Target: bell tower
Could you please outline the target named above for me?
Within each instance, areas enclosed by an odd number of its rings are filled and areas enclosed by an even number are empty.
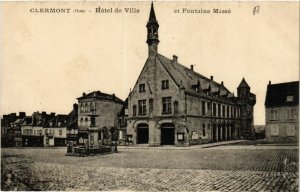
[[[151,7],[149,19],[146,26],[147,28],[147,41],[146,41],[148,45],[148,57],[154,57],[157,53],[157,47],[159,42],[158,35],[158,31],[159,25],[156,19],[155,12],[154,13],[153,1],[151,4]]]

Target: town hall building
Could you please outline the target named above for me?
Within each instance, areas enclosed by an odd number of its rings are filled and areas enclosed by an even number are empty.
[[[152,2],[149,20],[146,26],[147,30],[148,58],[133,88],[128,97],[127,137],[131,137],[134,144],[147,144],[151,146],[170,145],[183,146],[251,137],[253,130],[253,108],[256,102],[256,96],[250,92],[250,87],[243,78],[237,89],[237,97],[226,88],[223,82],[219,83],[215,82],[212,76],[208,78],[194,71],[193,66],[188,68],[179,63],[178,57],[174,55],[172,60],[158,53],[159,36],[158,33],[159,25],[156,19],[154,8]]]

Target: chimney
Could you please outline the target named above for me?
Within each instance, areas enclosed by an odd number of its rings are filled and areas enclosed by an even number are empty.
[[[86,96],[86,94],[87,93],[83,92],[82,96]]]
[[[269,81],[269,85],[271,85],[271,81]]]
[[[213,76],[210,77],[211,81],[213,81]]]
[[[178,60],[178,56],[174,55],[173,56],[173,62],[176,62],[177,64]]]
[[[190,68],[193,72],[194,70],[194,65],[190,65]]]
[[[224,82],[222,80],[221,85],[224,86]]]
[[[54,117],[55,115],[55,113],[53,112],[51,112],[50,116]]]
[[[19,112],[19,118],[23,118],[27,115],[26,114],[25,112]]]
[[[73,106],[73,110],[78,111],[78,104],[74,103]]]

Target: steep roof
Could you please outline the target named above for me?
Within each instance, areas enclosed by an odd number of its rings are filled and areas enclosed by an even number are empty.
[[[85,93],[82,97],[76,98],[79,100],[90,98],[95,98],[108,100],[115,101],[120,103],[124,103],[124,101],[119,98],[114,95],[116,94],[110,94],[112,95],[105,93],[100,92],[102,91],[93,91],[93,92],[86,94]]]
[[[68,122],[67,123],[68,117],[69,116],[65,115],[59,114],[55,116],[47,116],[49,117],[45,118],[44,123],[44,127],[66,127]]]
[[[213,92],[219,92],[223,94],[221,95],[228,95],[224,93],[228,93],[230,96],[232,95],[228,89],[224,86],[190,69],[177,62],[173,61],[162,55],[158,54],[157,55],[157,59],[166,70],[174,81],[178,87],[184,88],[187,91],[191,92],[198,93],[194,88],[193,90],[193,86],[198,84],[199,83],[200,83],[200,87],[202,90],[206,90],[210,88]]]
[[[153,1],[151,4],[151,7],[149,17],[149,21],[147,22],[152,23],[157,23],[157,22],[154,9],[153,5]]]
[[[73,109],[68,115],[67,120],[68,118],[67,124],[67,128],[73,128],[77,129],[78,127],[78,106],[77,104],[73,104],[77,106],[73,107]]]
[[[250,87],[247,83],[244,78],[243,78],[241,82],[238,87],[239,88],[250,88]]]
[[[295,82],[290,82],[275,84],[270,84],[268,85],[267,90],[265,102],[265,107],[271,107],[288,106],[292,106],[299,105],[299,81],[293,81]]]

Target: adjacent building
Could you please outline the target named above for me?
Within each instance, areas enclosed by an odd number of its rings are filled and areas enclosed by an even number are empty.
[[[78,145],[83,145],[91,149],[96,149],[103,145],[109,145],[111,142],[111,132],[112,128],[119,128],[119,123],[118,114],[119,114],[124,104],[124,102],[113,94],[112,95],[100,92],[101,91],[95,91],[87,94],[83,93],[81,97],[77,98],[78,100]]]
[[[42,113],[38,112],[34,112],[31,117],[31,120],[28,120],[22,124],[21,128],[22,134],[22,146],[31,147],[43,147],[44,145],[44,130],[43,128],[47,122],[47,120],[51,117],[55,115],[56,114],[50,114],[50,115],[43,111]]]
[[[294,82],[290,82],[275,84],[271,84],[271,82],[268,83],[265,104],[266,129],[266,140],[273,142],[293,143],[297,143],[299,138],[299,113],[298,115],[299,107],[299,80]]]
[[[55,116],[51,116],[46,122],[43,128],[44,128],[44,146],[66,146],[67,142],[67,115],[57,115]]]
[[[66,152],[71,152],[72,147],[77,145],[78,143],[78,104],[74,103],[76,104],[73,104],[73,110],[68,114],[67,129],[67,143],[68,151]]]
[[[194,71],[193,65],[188,68],[179,63],[178,57],[174,55],[172,60],[158,53],[158,43],[159,45],[158,31],[159,25],[156,18],[152,3],[151,7],[149,20],[146,26],[147,30],[148,57],[132,91],[129,93],[128,101],[127,136],[132,139],[133,144],[147,144],[150,146],[167,145],[186,146],[197,144],[242,138],[251,136],[253,131],[253,108],[257,99],[254,94],[250,92],[250,88],[244,78],[237,89],[238,94],[237,97],[226,88],[223,82],[217,83],[212,76],[208,78]]]
[[[132,138],[132,135],[127,135],[127,129],[128,111],[128,98],[127,98],[124,103],[123,107],[121,109],[120,113],[118,115],[119,120],[118,133],[118,144],[121,145],[125,145],[129,143],[127,142],[131,142]]]
[[[3,118],[1,118],[1,146],[4,147],[16,147],[21,146],[22,142],[21,133],[21,129],[20,124],[21,124],[23,119],[26,115],[26,113],[24,112],[19,112],[19,115],[15,114],[17,113],[12,113],[7,115],[3,115]]]

